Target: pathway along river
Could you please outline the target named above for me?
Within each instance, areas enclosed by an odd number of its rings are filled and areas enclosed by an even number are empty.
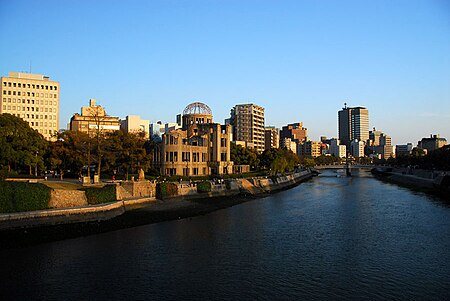
[[[1,251],[0,300],[60,299],[65,300],[109,299],[114,300],[133,299],[148,300],[169,299],[221,300],[225,299],[250,300],[346,299],[450,300],[450,206],[441,200],[425,194],[376,180],[366,171],[360,170],[353,178],[337,177],[335,172],[329,171],[295,188],[202,216],[187,219],[137,227],[96,235],[42,244],[24,248]]]

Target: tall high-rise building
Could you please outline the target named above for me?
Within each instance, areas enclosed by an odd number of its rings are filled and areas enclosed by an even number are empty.
[[[297,143],[302,143],[307,140],[307,128],[303,127],[303,122],[298,122],[300,123],[294,123],[283,126],[280,132],[280,140],[282,140],[285,138],[289,138]]]
[[[29,123],[30,127],[38,131],[46,140],[55,140],[58,131],[59,117],[59,106],[60,98],[59,96],[60,86],[59,82],[52,81],[46,76],[39,74],[35,74],[16,72],[9,72],[8,77],[1,77],[0,94],[1,94],[0,103],[0,113],[8,113],[21,118]]]
[[[343,109],[338,112],[338,121],[339,139],[341,143],[347,146],[347,150],[349,150],[351,142],[355,140],[366,142],[369,138],[369,114],[367,109],[363,107],[358,107],[350,108],[345,105]]]
[[[250,145],[259,152],[263,152],[265,147],[265,136],[264,113],[264,108],[254,104],[242,104],[234,106],[231,111],[230,123],[233,127],[233,137],[234,141],[244,141],[248,145]]]
[[[268,150],[272,148],[279,148],[280,141],[279,140],[279,129],[274,127],[275,126],[267,126],[269,127],[265,127],[265,150]]]

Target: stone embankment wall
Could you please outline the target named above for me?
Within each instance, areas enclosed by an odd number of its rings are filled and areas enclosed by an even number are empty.
[[[117,187],[116,192],[117,200],[123,200],[129,198],[150,197],[154,197],[156,192],[156,183],[148,181],[133,181],[131,182],[123,182],[116,186]]]
[[[49,208],[62,208],[82,206],[87,206],[88,202],[84,191],[74,190],[67,190],[55,189],[50,192]]]
[[[154,197],[156,184],[149,182],[134,182],[134,184],[128,185],[116,185],[116,191],[119,201],[111,203],[99,205],[59,209],[51,209],[28,212],[5,214],[0,214],[0,230],[20,228],[27,228],[51,225],[65,224],[107,220],[123,214],[125,211],[144,206],[153,202],[161,202]],[[310,178],[314,175],[308,171],[304,171],[295,174],[273,178],[264,177],[244,179],[238,179],[231,181],[227,184],[213,184],[211,192],[205,193],[197,193],[197,187],[184,184],[179,184],[179,195],[175,198],[190,199],[200,199],[224,196],[231,196],[241,194],[260,195],[287,188],[297,185],[302,181]],[[66,191],[66,193],[53,191],[53,197],[52,206],[72,205],[88,203],[82,190],[81,193]]]

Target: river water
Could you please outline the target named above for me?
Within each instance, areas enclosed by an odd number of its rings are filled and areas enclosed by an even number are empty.
[[[0,299],[28,300],[32,299],[85,300],[92,299],[181,300],[324,300],[348,299],[367,300],[450,300],[450,206],[441,200],[425,194],[376,180],[366,171],[354,172],[354,178],[338,177],[334,171],[326,171],[322,175],[292,189],[198,217],[137,227],[91,236],[54,242],[18,249],[0,251],[1,282]]]

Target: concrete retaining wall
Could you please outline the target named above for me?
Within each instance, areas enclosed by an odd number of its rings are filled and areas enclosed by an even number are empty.
[[[63,224],[82,222],[97,221],[106,220],[122,214],[126,211],[123,202],[115,202],[113,203],[75,208],[55,209],[42,210],[27,212],[4,214],[0,214],[0,229],[29,228],[39,226]]]
[[[124,200],[106,204],[73,208],[53,209],[7,214],[0,214],[0,230],[20,228],[27,228],[50,225],[64,224],[107,220],[123,214],[125,211],[144,206],[149,203],[157,201],[155,197],[145,197],[132,200]],[[258,195],[283,189],[299,184],[303,180],[313,177],[311,172],[305,171],[293,175],[278,177],[274,183],[272,179],[264,177],[260,178],[244,179],[239,179],[229,182],[229,189],[227,189],[225,184],[212,185],[212,191],[207,193],[197,193],[197,187],[179,187],[180,195],[174,198],[191,199],[199,199],[213,197],[231,196],[246,193],[254,195]],[[126,191],[124,187],[120,187]],[[122,190],[123,196],[125,195]]]

